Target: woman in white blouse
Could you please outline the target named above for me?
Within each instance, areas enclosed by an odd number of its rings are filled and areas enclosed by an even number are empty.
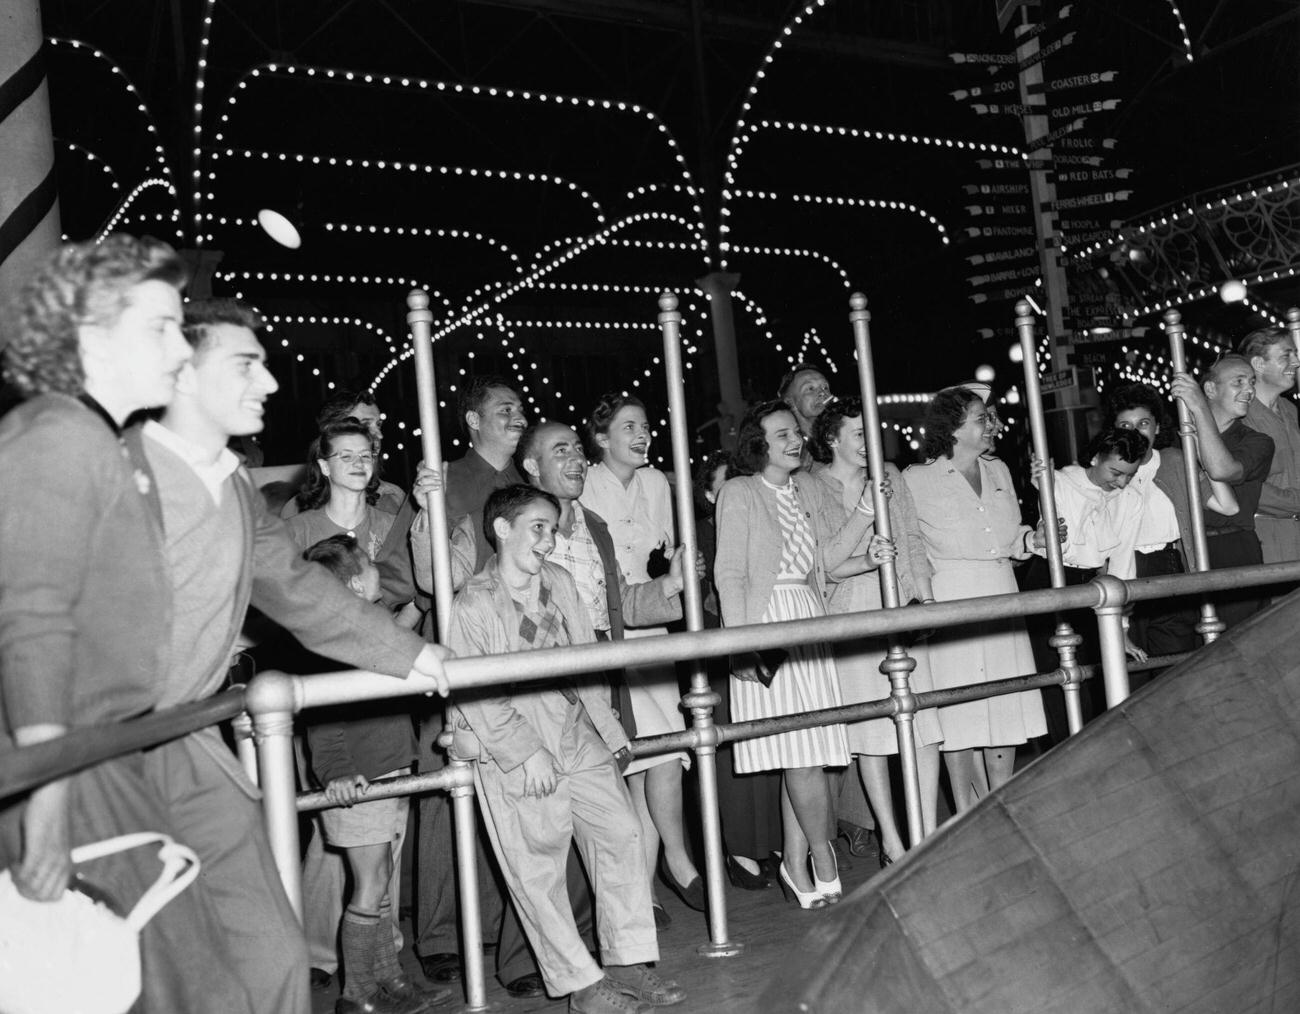
[[[620,570],[628,584],[644,583],[661,573],[676,542],[670,487],[664,474],[648,464],[651,433],[644,405],[637,398],[610,391],[594,407],[587,422],[589,450],[596,463],[589,469],[580,503],[606,521]],[[691,907],[701,911],[705,906],[703,883],[687,849],[682,808],[682,770],[690,764],[690,755],[682,752],[634,760],[625,773],[642,826],[648,868],[652,875],[658,864],[661,878]],[[643,737],[685,730],[675,665],[669,664],[628,669],[626,673],[637,737]],[[628,639],[666,633],[665,628],[626,629]],[[658,863],[661,842],[663,847],[663,864]]]

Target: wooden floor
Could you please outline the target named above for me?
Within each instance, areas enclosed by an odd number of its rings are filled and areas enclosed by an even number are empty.
[[[731,938],[745,944],[741,955],[728,958],[704,958],[695,950],[709,939],[704,916],[689,909],[667,890],[660,889],[659,896],[674,921],[659,936],[661,960],[657,969],[664,975],[675,979],[687,990],[687,1000],[672,1011],[743,1012],[759,1011],[758,998],[783,968],[783,962],[793,945],[826,912],[801,910],[795,905],[786,903],[776,884],[762,891],[745,891],[727,887]],[[488,1001],[492,1011],[522,1014],[537,1012],[556,1014],[567,1010],[567,1000],[515,1000],[492,975],[492,956],[488,956]],[[847,893],[879,871],[878,858],[874,855],[850,858],[851,866],[840,870]],[[313,1014],[332,1013],[337,994],[334,988],[314,994]],[[408,945],[402,957],[404,965],[418,978],[419,972]],[[458,994],[451,1005],[436,1008],[438,1012],[464,1009],[464,997]]]

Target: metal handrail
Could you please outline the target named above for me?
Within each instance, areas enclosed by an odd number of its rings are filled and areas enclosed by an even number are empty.
[[[1080,585],[854,613],[716,629],[530,651],[523,655],[491,655],[449,659],[443,664],[453,690],[517,683],[675,660],[690,660],[813,642],[833,642],[930,629],[943,629],[973,623],[1098,607],[1107,603],[1107,595],[1099,590],[1104,580],[1108,588],[1118,587],[1119,604],[1248,587],[1300,581],[1299,561],[1121,581],[1110,577]],[[249,685],[249,713],[283,710],[297,711],[309,708],[433,692],[432,678],[380,679],[360,669],[302,677],[280,676],[287,684],[271,687],[264,672]]]
[[[211,725],[234,718],[244,709],[244,687],[240,685],[208,699],[171,708],[134,719],[109,725],[71,728],[61,736],[4,754],[0,777],[0,800],[125,754],[157,746]]]

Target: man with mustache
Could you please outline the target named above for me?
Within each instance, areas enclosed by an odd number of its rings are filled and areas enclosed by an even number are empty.
[[[1251,428],[1271,438],[1274,443],[1274,453],[1269,473],[1264,483],[1255,517],[1255,527],[1261,543],[1264,563],[1282,562],[1300,559],[1300,424],[1295,403],[1284,395],[1294,389],[1300,358],[1289,333],[1284,328],[1272,327],[1251,332],[1239,344],[1239,353],[1250,362],[1256,374],[1255,398],[1249,406],[1245,420]]]
[[[167,707],[201,699],[221,688],[232,650],[250,604],[295,635],[309,649],[350,666],[400,677],[415,674],[433,677],[446,694],[441,662],[447,651],[396,625],[386,610],[358,598],[322,568],[303,560],[282,521],[269,513],[246,471],[227,446],[229,439],[262,431],[265,400],[278,389],[255,331],[263,324],[258,313],[231,299],[189,303],[184,328],[194,356],[178,373],[175,396],[160,419],[127,436],[147,459],[156,480],[171,581],[171,665],[156,706]],[[246,987],[254,1012],[304,1014],[310,1010],[307,954],[301,928],[280,885],[253,786],[215,728],[210,727],[145,753],[145,767],[160,788],[178,838],[197,850],[235,971]],[[399,980],[393,988],[410,994],[393,998],[413,1011],[419,1004],[413,987]]]

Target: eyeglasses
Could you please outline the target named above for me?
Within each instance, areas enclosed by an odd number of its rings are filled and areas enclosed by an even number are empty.
[[[327,458],[336,458],[345,465],[351,465],[358,462],[367,465],[373,464],[375,460],[375,455],[371,453],[356,453],[347,451],[343,451],[327,455]]]

